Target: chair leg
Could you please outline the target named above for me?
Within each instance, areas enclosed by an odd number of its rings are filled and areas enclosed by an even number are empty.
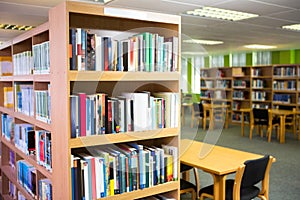
[[[268,127],[267,135],[268,137],[268,142],[272,141],[271,140],[272,132],[272,127]]]
[[[250,125],[250,130],[249,137],[250,141],[252,139],[252,135],[254,126],[252,125]]]

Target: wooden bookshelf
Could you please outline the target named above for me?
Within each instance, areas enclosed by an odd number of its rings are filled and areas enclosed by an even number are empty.
[[[179,92],[180,68],[175,72],[117,72],[107,71],[103,72],[95,71],[80,71],[70,70],[69,55],[69,27],[81,28],[123,32],[135,31],[142,32],[147,31],[157,33],[166,37],[174,36],[178,37],[180,42],[180,17],[171,15],[111,8],[106,8],[101,5],[67,1],[51,9],[49,13],[49,27],[50,47],[51,71],[49,80],[51,81],[51,122],[53,166],[52,178],[53,190],[53,199],[71,199],[71,163],[70,159],[72,151],[86,147],[103,146],[111,144],[132,142],[135,141],[150,145],[169,144],[179,147],[179,142],[180,128],[167,128],[160,130],[89,136],[71,139],[70,134],[70,95],[79,91],[88,93],[103,92],[108,94],[108,96],[114,96],[122,91],[138,89],[154,92]],[[116,199],[114,198],[126,199],[141,198],[159,193],[166,193],[171,195],[174,199],[179,199],[179,181],[174,181],[165,184],[161,184],[156,186],[122,194],[114,197],[107,197],[107,199]],[[142,13],[139,18],[132,18],[123,14],[128,12],[133,13]],[[178,66],[180,66],[180,55],[178,55]],[[114,9],[114,14],[110,14],[110,9]]]
[[[4,179],[1,188],[3,199],[11,199],[8,193],[8,181],[12,182],[27,199],[35,199],[19,183],[17,179],[17,170],[9,166],[10,150],[14,153],[15,161],[24,160],[35,167],[37,187],[39,179],[48,178],[52,183],[52,199],[72,199],[71,166],[71,152],[78,149],[90,148],[120,143],[138,142],[145,145],[154,145],[167,144],[177,147],[179,153],[180,126],[175,128],[166,128],[155,130],[114,134],[98,135],[76,138],[71,138],[70,99],[70,95],[79,91],[88,93],[97,92],[104,92],[111,96],[118,95],[123,91],[132,91],[169,92],[180,93],[180,42],[178,43],[177,70],[172,72],[129,72],[107,71],[80,71],[70,70],[69,51],[69,28],[78,28],[104,30],[110,32],[117,32],[121,34],[131,32],[131,35],[146,32],[156,33],[165,37],[175,36],[180,41],[181,21],[179,16],[115,8],[107,8],[99,4],[67,1],[49,10],[49,21],[27,32],[0,46],[0,56],[12,56],[27,51],[33,51],[33,46],[49,41],[50,47],[50,73],[42,74],[34,74],[30,71],[26,74],[19,74],[15,71],[14,75],[0,77],[0,114],[6,114],[13,118],[15,122],[32,124],[35,130],[46,130],[51,132],[52,172],[39,165],[34,156],[28,156],[16,147],[14,142],[1,137],[2,148],[1,167],[1,172]],[[37,119],[35,108],[33,117],[17,111],[15,104],[13,108],[4,107],[3,87],[12,87],[19,83],[27,83],[32,84],[34,90],[43,90],[50,84],[51,102],[51,123],[46,123]],[[176,180],[167,183],[156,185],[152,187],[121,194],[117,196],[108,197],[105,199],[135,199],[164,193],[176,199],[180,199],[179,191],[180,183]],[[131,15],[124,15],[124,13],[131,13]],[[178,108],[180,113],[180,105],[179,101]],[[180,120],[178,116],[178,125]],[[37,188],[37,196],[39,191]]]
[[[300,93],[299,95],[300,87],[300,68],[299,64],[284,64],[280,65],[268,65],[250,66],[225,68],[201,68],[200,71],[201,75],[200,80],[200,99],[209,102],[216,101],[214,92],[220,89],[216,87],[216,81],[221,80],[228,80],[232,82],[232,86],[225,89],[226,93],[232,95],[226,95],[226,99],[222,101],[232,102],[232,122],[236,122],[240,123],[241,112],[239,110],[243,108],[253,108],[251,107],[268,108],[277,107],[281,105],[296,107],[299,111]],[[275,101],[276,95],[289,95],[289,101],[285,102]],[[217,77],[217,73],[219,69],[226,71],[224,77]],[[208,80],[211,85],[210,87],[206,87],[206,83]],[[246,94],[242,98],[237,95],[240,93]],[[206,93],[210,93],[210,97],[202,95]]]

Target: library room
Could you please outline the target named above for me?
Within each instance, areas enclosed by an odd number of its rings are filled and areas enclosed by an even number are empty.
[[[0,114],[1,118],[0,157],[0,200],[112,200],[116,199],[133,200],[251,200],[262,199],[267,200],[300,199],[300,176],[297,170],[300,165],[300,2],[296,0],[80,0],[55,0],[49,1],[12,0],[0,2]]]

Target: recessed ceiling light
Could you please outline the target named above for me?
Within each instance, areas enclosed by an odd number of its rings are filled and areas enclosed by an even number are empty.
[[[224,9],[217,8],[211,7],[203,7],[199,9],[195,9],[192,11],[187,11],[186,14],[191,15],[193,15],[203,17],[214,18],[219,19],[232,21],[236,21],[250,18],[257,17],[260,15],[249,13],[236,11]]]
[[[283,29],[293,30],[296,31],[300,31],[300,24],[292,24],[294,25],[290,25],[282,26]]]
[[[252,44],[250,45],[245,45],[244,47],[251,49],[270,49],[277,48],[277,46],[265,45],[256,44]]]
[[[21,25],[5,24],[0,24],[0,29],[13,30],[26,31],[31,29],[35,27],[31,26]]]
[[[222,44],[225,42],[221,41],[205,40],[193,39],[189,39],[187,40],[183,40],[184,43],[191,43],[196,44],[211,45],[215,45]]]

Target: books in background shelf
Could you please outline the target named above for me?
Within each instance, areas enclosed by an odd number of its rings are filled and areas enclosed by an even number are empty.
[[[13,75],[13,70],[12,57],[10,56],[0,56],[0,75],[3,76],[9,76]]]
[[[178,37],[173,37],[165,38],[155,33],[146,32],[137,34],[134,34],[127,39],[117,40],[112,37],[102,34],[100,30],[87,30],[80,28],[71,28],[69,32],[69,42],[70,46],[69,50],[70,64],[70,70],[75,70],[82,71],[86,70],[99,71],[144,71],[151,72],[156,71],[163,72],[178,71]]]
[[[33,68],[33,64],[32,51],[24,51],[24,52],[16,54],[13,55],[13,60],[14,66],[13,75],[28,75],[32,74]]]
[[[14,104],[13,95],[13,87],[3,87],[3,97],[4,97],[3,101],[4,107],[9,108],[13,108]]]
[[[36,160],[38,164],[44,166],[47,170],[52,171],[52,148],[51,150],[52,143],[51,138],[51,134],[49,131],[43,130],[39,130],[35,131],[35,147],[36,153],[35,151],[36,156]]]
[[[101,198],[145,188],[151,187],[160,184],[178,179],[178,171],[177,167],[178,151],[177,147],[169,145],[162,145],[162,147],[152,147],[135,143],[129,143],[112,146],[100,147],[95,147],[88,152],[90,153],[74,153],[71,157],[72,194],[74,199],[89,199],[93,197]]]
[[[4,113],[2,114],[1,115],[1,125],[2,123],[1,129],[2,135],[6,140],[11,141],[14,137],[13,133],[15,132],[13,131],[14,125],[14,121],[13,117],[12,117],[9,115]]]
[[[39,193],[39,198],[37,199],[41,199],[52,200],[52,184],[51,180],[45,178],[38,180],[38,186],[39,190],[38,195]]]
[[[10,180],[8,185],[9,187],[8,191],[9,189],[8,193],[9,195],[12,199],[16,199],[17,197],[17,188]]]
[[[35,113],[36,119],[37,119],[46,123],[51,123],[51,115],[50,117],[51,111],[51,105],[50,88],[50,84],[48,84],[48,89],[46,90],[34,90],[35,100]]]
[[[15,152],[11,150],[9,150],[9,165],[13,170],[14,171],[16,167],[15,156]]]
[[[36,170],[31,164],[24,160],[18,160],[17,163],[17,179],[19,183],[23,186],[28,193],[34,197],[35,197],[37,193],[36,180]]]
[[[33,68],[33,74],[49,74],[50,72],[50,59],[49,55],[50,55],[49,49],[50,49],[49,45],[50,45],[49,41],[48,41],[38,44],[32,46]]]
[[[33,125],[24,123],[22,124],[15,124],[14,127],[14,140],[15,146],[27,155],[33,154],[35,150],[35,134],[33,129]]]
[[[18,83],[14,83],[14,88],[15,106],[15,111],[20,112],[26,115],[30,116],[34,116],[34,97],[33,84],[16,82]]]

